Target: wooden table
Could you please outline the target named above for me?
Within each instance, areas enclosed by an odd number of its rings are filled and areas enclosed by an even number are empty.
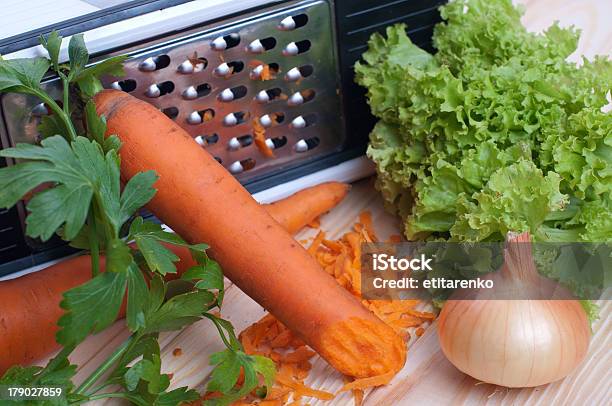
[[[365,399],[365,405],[450,404],[482,404],[597,405],[612,404],[612,325],[610,318],[611,302],[601,302],[601,319],[592,326],[594,333],[587,358],[573,374],[562,381],[534,389],[510,390],[479,383],[455,369],[440,352],[434,323],[419,340],[411,340],[407,364],[390,385],[370,392]],[[583,30],[579,51],[571,58],[577,61],[579,55],[611,54],[612,48],[612,0],[529,0],[520,2],[526,5],[525,25],[535,31],[545,28],[555,20],[560,20],[563,25],[575,24]],[[160,336],[164,372],[173,373],[172,387],[189,386],[202,391],[211,368],[208,364],[208,355],[224,348],[214,327],[207,321],[201,321],[181,331]],[[398,233],[398,220],[383,211],[381,200],[374,191],[370,179],[355,184],[346,200],[329,214],[322,219],[322,227],[331,238],[339,237],[352,226],[360,212],[366,209],[372,212],[378,234],[382,237]],[[76,380],[89,375],[102,360],[128,336],[122,321],[82,344],[74,354],[73,361],[81,366]],[[264,315],[264,310],[229,282],[222,314],[240,331]],[[342,376],[318,358],[308,383],[314,387],[334,392],[343,385]],[[352,405],[352,397],[346,394],[324,404],[329,405]],[[312,237],[315,230],[305,230],[296,237],[297,241]],[[177,348],[182,349],[182,355],[174,357],[173,352]],[[117,404],[121,402],[114,400],[95,404]],[[313,406],[324,402],[311,401]]]

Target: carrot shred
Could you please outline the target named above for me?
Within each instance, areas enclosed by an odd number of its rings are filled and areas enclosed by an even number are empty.
[[[391,380],[395,374],[392,372],[372,377],[363,378],[357,379],[351,382],[344,385],[340,390],[340,392],[357,389],[364,389],[375,386],[380,386],[388,384]]]
[[[284,376],[278,376],[277,381],[286,386],[294,389],[299,392],[302,396],[308,396],[323,400],[330,400],[336,397],[332,393],[324,391],[314,389],[310,388],[299,382],[292,379],[288,379]]]
[[[323,231],[319,231],[317,235],[311,244],[307,251],[312,255],[314,256],[314,255],[325,237],[325,233]]]
[[[364,395],[364,391],[361,389],[353,389],[352,392],[353,393],[355,406],[361,406],[363,402]]]
[[[274,157],[274,153],[272,149],[266,144],[266,136],[265,138],[266,130],[260,122],[259,118],[255,117],[252,121],[253,131],[253,138],[256,145],[260,152],[265,156],[270,158]]]

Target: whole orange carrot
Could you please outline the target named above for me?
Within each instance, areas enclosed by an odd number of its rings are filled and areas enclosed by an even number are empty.
[[[349,189],[349,185],[338,182],[326,182],[300,191],[286,198],[265,206],[270,215],[290,233],[293,234],[316,219],[321,215],[337,205],[346,195]]]
[[[405,343],[392,329],[361,305],[360,301],[337,284],[335,280],[321,269],[318,264],[251,196],[209,153],[202,148],[177,124],[151,105],[123,92],[106,89],[95,96],[98,113],[107,117],[107,134],[117,134],[121,140],[121,174],[127,180],[140,171],[153,170],[160,176],[155,185],[158,191],[147,207],[159,218],[190,243],[205,242],[211,246],[210,253],[220,264],[228,278],[288,327],[342,373],[356,377],[367,377],[398,371],[404,363],[406,355]]]

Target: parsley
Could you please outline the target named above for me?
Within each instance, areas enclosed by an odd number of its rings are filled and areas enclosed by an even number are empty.
[[[266,387],[271,387],[275,365],[265,357],[245,355],[230,323],[209,312],[222,304],[224,289],[221,267],[206,255],[207,244],[189,244],[176,234],[164,231],[160,225],[137,216],[137,211],[154,197],[157,175],[152,171],[137,173],[122,188],[120,178],[120,140],[116,135],[106,136],[106,119],[98,115],[91,97],[102,89],[98,76],[105,74],[120,76],[125,56],[113,57],[91,66],[82,35],[73,35],[68,46],[69,63],[59,63],[62,37],[54,31],[40,42],[48,52],[49,58],[0,60],[0,92],[15,92],[33,95],[48,106],[52,114],[42,118],[39,130],[43,138],[39,145],[23,144],[0,151],[0,156],[16,160],[14,164],[0,169],[0,207],[8,208],[18,203],[31,191],[39,188],[27,204],[26,232],[28,236],[46,241],[56,234],[73,246],[91,251],[92,279],[66,292],[60,305],[65,311],[58,323],[57,342],[64,347],[45,367],[12,367],[0,379],[0,385],[55,385],[65,387],[64,398],[42,402],[46,405],[71,405],[104,398],[123,398],[136,405],[170,406],[197,399],[199,394],[186,386],[169,391],[170,375],[161,373],[159,332],[177,330],[205,318],[217,328],[227,349],[211,356],[211,364],[216,365],[208,388],[222,393],[214,404],[229,404],[260,386],[260,376]],[[126,326],[133,334],[122,344],[77,388],[72,381],[78,366],[70,364],[68,356],[88,336],[106,329],[117,319],[123,300],[127,297]],[[175,263],[180,259],[168,248],[167,244],[187,247],[197,263],[178,280],[166,282],[162,276],[178,272]],[[64,91],[61,106],[42,90],[40,83],[50,69],[59,77]],[[81,106],[86,130],[83,134],[73,117],[73,106]],[[100,256],[103,252],[106,259],[105,273],[100,270]],[[236,388],[239,372],[244,371],[244,383]],[[109,392],[111,385],[119,386],[120,390]]]

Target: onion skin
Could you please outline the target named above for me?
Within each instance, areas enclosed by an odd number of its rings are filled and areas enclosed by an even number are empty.
[[[587,316],[578,300],[478,300],[453,300],[452,296],[445,304],[438,318],[438,332],[441,348],[448,360],[460,370],[478,380],[489,383],[512,388],[540,386],[564,378],[581,362],[587,353],[590,336],[590,328]],[[534,276],[526,265],[517,274],[521,279],[528,279],[532,285]],[[507,274],[491,276],[498,282],[507,282]],[[525,239],[525,234],[515,238]]]

